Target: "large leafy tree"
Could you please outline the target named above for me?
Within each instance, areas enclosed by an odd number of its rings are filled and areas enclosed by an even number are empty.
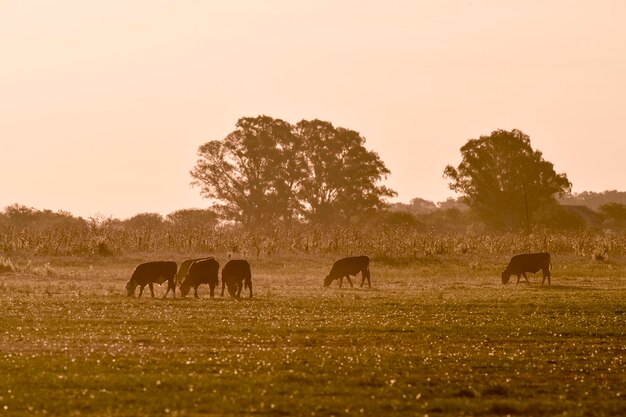
[[[336,128],[330,123],[317,120],[301,122],[293,126],[281,120],[265,116],[253,118],[242,118],[237,122],[236,129],[222,140],[214,140],[206,143],[199,148],[198,154],[200,158],[191,172],[193,184],[200,187],[202,195],[217,201],[215,207],[223,218],[240,222],[247,226],[261,225],[265,226],[305,217],[312,221],[323,223],[350,220],[383,206],[385,197],[394,196],[395,192],[377,183],[390,172],[375,152],[368,151],[364,146],[365,141],[359,133],[348,129]]]
[[[222,140],[214,140],[201,145],[198,151],[199,158],[191,173],[193,184],[201,188],[201,195],[218,201],[215,207],[224,218],[238,221],[247,226],[270,225],[278,220],[287,221],[293,218],[298,204],[297,195],[298,187],[304,168],[299,137],[293,134],[291,125],[284,121],[266,116],[259,116],[254,118],[240,118],[236,125],[236,129]]]
[[[306,215],[310,220],[320,223],[330,223],[349,220],[360,217],[385,205],[384,198],[396,195],[393,190],[378,184],[389,172],[377,153],[367,150],[364,145],[366,141],[358,132],[343,128],[335,128],[331,123],[319,120],[307,121],[303,120],[295,126],[296,135],[301,138],[306,160],[307,174],[302,183],[300,196],[306,207]]]
[[[471,207],[482,219],[485,223],[495,227],[512,229],[524,226],[531,227],[533,214],[542,208],[555,203],[555,196],[565,194],[571,191],[571,184],[566,175],[556,173],[552,163],[544,160],[540,151],[532,149],[529,136],[518,130],[511,131],[501,130],[494,131],[488,136],[482,136],[478,139],[470,139],[461,149],[462,161],[458,167],[447,165],[443,175],[451,180],[450,189],[461,193],[463,201]]]

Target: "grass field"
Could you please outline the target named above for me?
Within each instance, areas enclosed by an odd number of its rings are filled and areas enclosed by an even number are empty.
[[[531,278],[531,284],[501,286],[498,275],[508,259],[505,255],[489,262],[470,258],[426,258],[407,263],[371,262],[373,289],[322,287],[321,283],[334,259],[327,256],[251,259],[255,297],[238,302],[228,298],[208,299],[208,288],[200,287],[201,299],[130,299],[124,296],[124,286],[136,264],[151,259],[183,260],[182,256],[149,255],[132,257],[31,259],[14,259],[19,271],[0,274],[0,415],[21,416],[42,415],[171,416],[230,415],[320,416],[361,415],[422,415],[626,416],[626,268],[622,259],[601,263],[573,257],[554,259],[553,286],[540,286],[541,276]],[[165,286],[156,289],[159,296],[165,292]]]

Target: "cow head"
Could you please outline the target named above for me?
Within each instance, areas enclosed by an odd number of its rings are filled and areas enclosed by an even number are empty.
[[[502,284],[506,284],[509,282],[511,275],[511,273],[507,270],[506,269],[501,273]]]
[[[134,292],[136,288],[138,285],[139,284],[133,281],[129,281],[126,285],[125,287],[127,292],[127,296],[129,297],[133,297],[134,296]]]
[[[324,287],[329,287],[334,280],[335,279],[330,276],[332,275],[327,275],[324,279]]]
[[[240,286],[239,286],[237,281],[235,280],[227,280],[226,283],[226,287],[229,293],[232,298],[239,299],[239,297],[237,294],[239,290]]]
[[[185,297],[188,293],[191,287],[191,286],[187,279],[185,279],[180,286],[180,293],[182,297]]]

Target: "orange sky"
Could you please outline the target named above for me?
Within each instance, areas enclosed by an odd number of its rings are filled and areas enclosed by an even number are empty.
[[[208,204],[189,183],[199,144],[226,136],[240,117],[264,114],[290,121],[319,118],[363,133],[369,149],[377,151],[392,173],[385,183],[400,193],[397,202],[419,197],[437,201],[453,195],[442,175],[445,165],[460,162],[459,149],[466,140],[499,128],[523,130],[559,171],[567,173],[576,191],[626,190],[626,140],[622,125],[626,115],[626,1],[525,0],[515,1],[375,1],[369,0],[159,1],[155,0],[57,1],[0,0],[0,208],[16,202],[41,209],[64,210],[83,216],[101,214],[124,218],[140,212],[168,213],[181,208],[204,207]]]

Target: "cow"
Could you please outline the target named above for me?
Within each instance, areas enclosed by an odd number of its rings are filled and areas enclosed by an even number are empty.
[[[369,256],[356,256],[354,257],[348,257],[337,260],[333,265],[329,274],[324,278],[324,286],[329,287],[334,280],[339,279],[339,287],[342,288],[343,279],[345,277],[353,288],[353,284],[350,278],[350,274],[356,276],[360,271],[362,275],[361,288],[367,278],[368,286],[371,288],[369,265]]]
[[[194,261],[189,268],[186,276],[180,287],[180,293],[182,297],[185,297],[192,286],[194,289],[194,297],[199,298],[197,291],[197,288],[202,284],[208,284],[210,289],[210,297],[214,299],[214,290],[218,283],[219,262],[213,258],[207,258]]]
[[[245,260],[229,260],[223,268],[222,271],[222,285],[221,296],[224,296],[224,288],[227,287],[230,295],[234,298],[239,299],[241,294],[242,288],[245,287],[249,288],[249,295],[252,299],[252,285],[250,264]]]
[[[513,256],[505,269],[501,274],[502,284],[507,284],[513,274],[517,276],[517,283],[519,283],[521,275],[529,283],[526,272],[529,272],[534,274],[541,270],[543,274],[542,286],[547,278],[549,286],[551,277],[550,270],[552,265],[549,253],[544,252],[540,253],[521,254]]]
[[[179,287],[180,286],[187,275],[189,270],[189,267],[196,261],[204,259],[207,259],[207,257],[202,257],[200,258],[188,259],[183,261],[180,266],[177,274],[176,275],[175,282],[177,287]]]
[[[177,270],[177,264],[172,261],[156,261],[154,262],[148,262],[140,264],[136,267],[130,279],[126,285],[127,296],[132,297],[137,286],[140,286],[139,298],[141,296],[146,285],[150,288],[152,298],[154,298],[153,284],[156,283],[160,285],[167,281],[168,285],[167,290],[163,298],[165,298],[171,289],[175,299],[175,278]]]

